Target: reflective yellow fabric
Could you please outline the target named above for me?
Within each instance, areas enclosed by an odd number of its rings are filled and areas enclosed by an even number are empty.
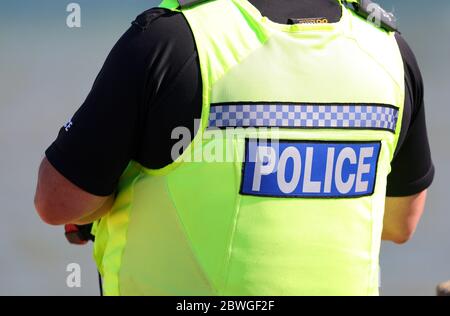
[[[341,21],[333,24],[309,24],[283,25],[275,23],[264,17],[246,0],[217,0],[204,3],[182,11],[192,29],[197,45],[203,82],[203,107],[201,131],[186,152],[173,164],[161,170],[149,170],[132,163],[122,179],[115,208],[96,227],[95,257],[104,277],[106,295],[378,295],[378,260],[383,220],[386,182],[401,126],[404,96],[404,73],[402,60],[394,35],[368,23],[344,7]],[[261,137],[287,140],[346,141],[376,141],[382,144],[377,170],[375,192],[371,196],[342,199],[317,199],[259,197],[239,195],[242,176],[242,161],[246,139]],[[317,129],[283,129],[277,132],[254,129],[240,130],[233,138],[207,130],[211,104],[239,101],[388,104],[400,108],[396,134],[383,130]],[[185,162],[186,158],[204,153],[224,139],[229,138],[233,162]],[[164,0],[161,7],[177,10],[177,1]]]

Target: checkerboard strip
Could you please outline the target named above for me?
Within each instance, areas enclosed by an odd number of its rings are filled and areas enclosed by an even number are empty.
[[[331,128],[368,129],[381,129],[395,132],[397,125],[399,111],[393,107],[382,105],[299,105],[253,104],[243,105],[215,105],[210,107],[209,128],[246,127],[267,127],[290,128]]]

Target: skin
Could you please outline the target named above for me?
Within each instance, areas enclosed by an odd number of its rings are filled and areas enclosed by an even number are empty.
[[[39,215],[43,221],[51,225],[77,224],[81,225],[90,223],[106,215],[112,208],[114,201],[114,195],[104,197],[93,195],[84,191],[69,181],[54,168],[46,158],[42,161],[39,172],[38,181],[35,197],[35,206]]]
[[[38,183],[35,198],[35,205],[38,213],[43,221],[51,225],[76,224],[87,224],[99,219],[109,213],[114,203],[114,195],[103,197],[93,195],[84,191],[73,184],[62,175],[49,163],[47,159],[43,159],[40,167]],[[386,241],[391,241],[398,244],[403,244],[410,240],[414,233],[424,211],[427,194],[427,190],[413,196],[396,198],[387,198],[386,201],[384,224],[382,239]]]
[[[390,241],[400,244],[404,244],[411,239],[415,232],[418,224],[423,214],[427,197],[427,190],[426,190],[418,194],[412,196],[395,198],[387,198],[386,201],[383,232],[382,237],[383,240]]]

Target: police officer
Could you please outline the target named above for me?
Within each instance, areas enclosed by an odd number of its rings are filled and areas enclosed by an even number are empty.
[[[413,53],[395,28],[393,17],[367,1],[316,0],[312,1],[216,0],[165,0],[161,5],[140,15],[113,49],[85,102],[48,150],[41,165],[35,205],[43,220],[52,225],[94,223],[92,232],[96,237],[94,253],[108,295],[378,295],[379,244],[382,239],[404,244],[411,236],[423,212],[427,189],[433,180],[434,171],[426,133],[422,79]],[[212,147],[216,155],[215,159],[204,159]],[[231,159],[219,159],[222,148]],[[221,132],[232,129],[233,135]]]

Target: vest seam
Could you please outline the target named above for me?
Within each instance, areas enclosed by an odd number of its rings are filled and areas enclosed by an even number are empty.
[[[348,39],[353,41],[358,47],[361,51],[365,53],[369,58],[384,70],[393,81],[398,88],[402,88],[402,85],[389,69],[376,58],[375,58],[373,54],[371,54],[369,50],[368,51],[352,33],[352,35],[348,34],[343,34],[341,35]],[[403,78],[400,80],[404,80]],[[390,39],[392,40],[391,36]]]
[[[212,87],[218,83],[221,79],[233,69],[241,64],[245,60],[249,58],[255,51],[265,46],[268,41],[271,37],[271,34],[268,34],[264,39],[264,43],[261,39],[255,32],[253,32],[259,43],[259,47],[252,47],[246,50],[247,54],[241,58],[236,58],[234,63],[226,69],[222,68],[222,73],[216,78],[211,78],[208,72],[210,68],[209,65],[209,61],[211,60],[208,56],[207,51],[200,48],[197,33],[193,29],[192,23],[196,24],[196,20],[191,20],[185,15],[186,20],[192,32],[194,40],[198,55],[202,78],[207,78],[209,89],[208,101],[211,103],[211,97]],[[235,8],[242,14],[239,8],[234,1],[230,4]],[[201,26],[195,25],[197,30],[202,29]],[[209,111],[210,104],[208,104],[208,113]],[[207,77],[202,75],[207,74]],[[181,12],[184,14],[186,12]]]
[[[264,47],[269,41],[272,37],[268,37],[265,41],[264,43],[260,43],[260,46],[258,47],[253,48],[246,56],[241,59],[240,59],[230,67],[224,71],[223,72],[217,79],[212,82],[212,86],[213,86],[217,84],[220,81],[231,71],[236,67],[240,66],[243,62],[249,58],[260,49]],[[209,105],[213,104],[212,101]],[[212,87],[211,88],[211,93],[212,91]],[[211,101],[211,97],[210,100]]]
[[[231,262],[234,245],[235,238],[238,224],[241,211],[242,200],[243,196],[237,192],[237,197],[235,207],[236,211],[230,238],[229,243],[228,252],[225,265],[226,272],[225,273],[224,292],[227,293],[230,279]],[[239,154],[237,147],[239,146],[235,145],[235,154]],[[240,174],[242,171],[239,167],[236,173]],[[236,142],[236,138],[232,141]]]
[[[121,276],[123,260],[125,252],[127,247],[126,247],[128,239],[129,227],[131,220],[131,214],[135,206],[135,203],[133,203],[135,196],[135,185],[138,180],[142,175],[142,166],[139,165],[139,171],[138,169],[139,174],[134,178],[130,187],[131,187],[131,195],[129,205],[127,208],[128,215],[127,217],[126,230],[124,233],[124,243],[122,249],[120,253],[120,259],[119,269],[117,272],[117,288],[118,296],[121,296],[121,287],[120,276]]]
[[[201,277],[208,287],[213,293],[219,293],[215,287],[210,280],[203,266],[200,262],[199,257],[194,247],[187,229],[180,215],[176,204],[176,200],[174,199],[169,187],[167,177],[164,177],[164,186],[167,193],[174,207],[175,211],[176,219],[186,238],[186,241],[189,247],[189,252],[194,260],[195,265],[196,269],[200,274]]]

